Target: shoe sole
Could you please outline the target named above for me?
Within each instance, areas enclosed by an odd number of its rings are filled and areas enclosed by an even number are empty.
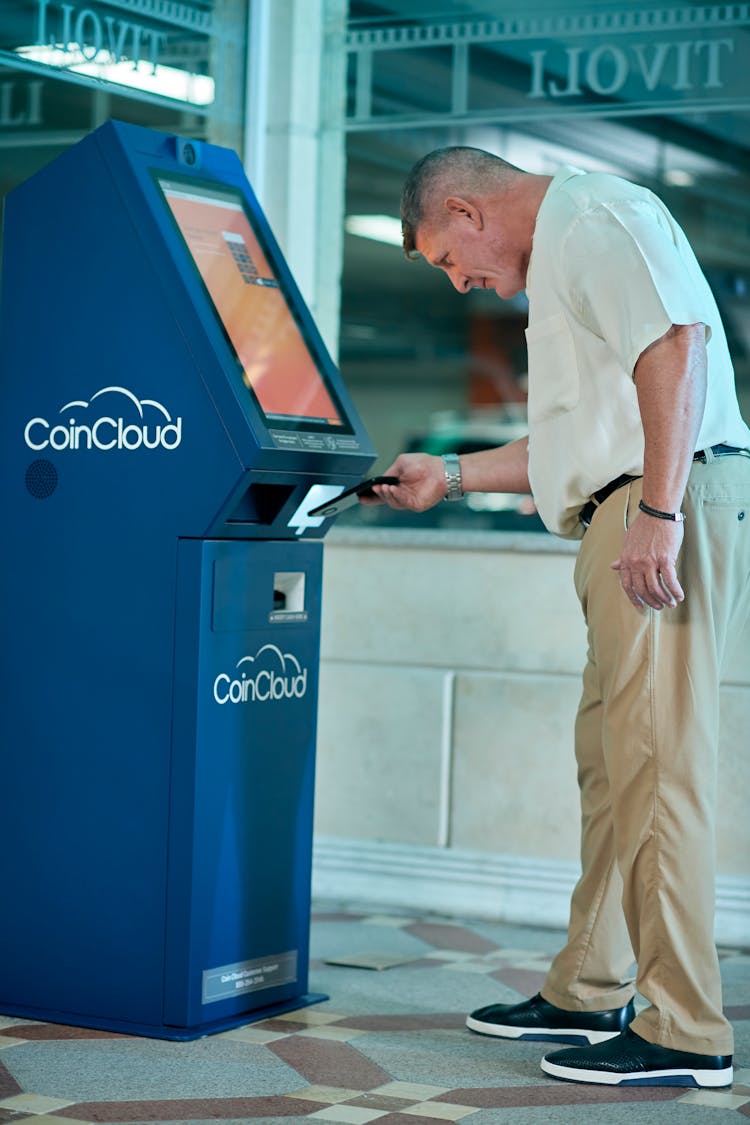
[[[697,1088],[717,1088],[731,1086],[733,1079],[733,1067],[720,1070],[705,1070],[686,1068],[663,1069],[645,1072],[641,1071],[626,1073],[620,1073],[563,1066],[543,1059],[540,1066],[544,1072],[556,1078],[574,1082],[592,1083],[619,1086],[673,1086]]]
[[[564,1029],[525,1027],[487,1023],[470,1016],[466,1020],[466,1027],[479,1034],[508,1039],[560,1043],[585,1046],[603,1042],[620,1034],[622,1030],[610,1031],[598,1031],[576,1028]]]

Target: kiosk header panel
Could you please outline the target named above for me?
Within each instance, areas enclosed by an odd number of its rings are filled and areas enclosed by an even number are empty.
[[[4,367],[26,372],[5,394],[5,421],[22,457],[34,458],[33,472],[79,490],[102,520],[117,524],[123,513],[110,497],[121,492],[123,466],[128,464],[129,500],[161,527],[167,518],[176,535],[266,539],[322,537],[330,524],[309,510],[363,479],[376,453],[260,208],[237,154],[221,147],[109,121],[8,195],[5,212]],[[65,282],[31,273],[31,263],[53,253],[65,266]],[[30,319],[31,293],[45,309],[44,342]]]

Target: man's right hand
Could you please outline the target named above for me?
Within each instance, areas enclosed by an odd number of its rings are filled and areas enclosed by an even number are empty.
[[[419,512],[427,510],[443,500],[447,493],[447,485],[444,464],[441,457],[425,454],[401,454],[396,460],[382,475],[393,475],[399,478],[399,485],[376,485],[372,488],[378,499],[369,498],[361,499],[361,503],[384,503],[394,509],[415,511]]]

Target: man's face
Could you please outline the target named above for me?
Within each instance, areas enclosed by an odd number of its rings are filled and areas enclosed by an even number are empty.
[[[509,299],[525,289],[528,255],[523,255],[508,234],[501,229],[495,229],[487,222],[477,222],[475,215],[460,210],[454,213],[447,212],[439,221],[427,219],[419,226],[415,241],[416,248],[432,266],[444,270],[459,293],[465,293],[474,288],[494,290],[500,298]]]

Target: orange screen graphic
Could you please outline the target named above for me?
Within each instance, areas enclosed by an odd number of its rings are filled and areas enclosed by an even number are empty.
[[[199,189],[163,185],[165,197],[222,321],[240,362],[245,383],[254,392],[265,416],[340,425],[342,421],[242,207],[230,201],[196,194]]]

